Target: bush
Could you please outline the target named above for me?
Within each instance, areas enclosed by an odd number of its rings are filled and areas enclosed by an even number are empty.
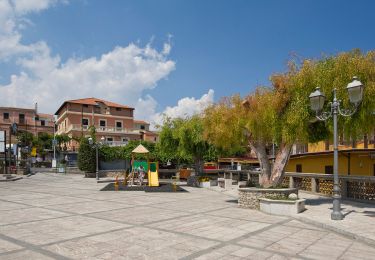
[[[199,180],[199,182],[208,182],[211,180],[207,177],[200,177]]]
[[[96,168],[96,151],[93,146],[89,144],[89,142],[87,138],[83,138],[80,140],[80,144],[78,154],[78,168],[82,171],[91,173],[95,172]]]

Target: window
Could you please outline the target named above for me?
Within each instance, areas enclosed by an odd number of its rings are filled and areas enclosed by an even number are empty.
[[[122,122],[118,121],[116,123],[116,128],[122,128]]]
[[[83,107],[87,108],[89,106],[87,104],[83,104]]]
[[[45,120],[41,120],[40,123],[41,121],[41,126],[45,126]]]
[[[5,112],[7,113],[3,113],[3,119],[5,120],[9,119],[9,113]]]
[[[116,111],[121,111],[122,109],[118,107],[117,106]]]
[[[112,142],[113,140],[113,138],[111,137],[109,137],[108,136],[107,141]]]
[[[301,173],[302,171],[302,165],[301,164],[297,164],[296,167],[296,172],[297,172]]]
[[[89,120],[87,118],[83,118],[82,121],[82,125],[87,126],[89,125]]]
[[[145,128],[145,126],[144,125],[140,125],[140,129],[144,130]]]
[[[19,123],[23,124],[25,120],[25,115],[23,114],[19,114]]]
[[[333,166],[331,165],[327,166],[325,166],[325,174],[333,174]]]
[[[99,123],[100,127],[105,127],[106,125],[106,120],[100,120]]]

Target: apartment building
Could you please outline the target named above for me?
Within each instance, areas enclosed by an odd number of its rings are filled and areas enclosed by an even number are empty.
[[[37,112],[37,108],[30,109],[28,108],[4,107],[0,107],[0,130],[7,131],[7,140],[9,140],[10,128],[13,124],[13,123],[17,123],[18,130],[23,131],[27,131],[31,133],[36,136],[40,133],[46,133],[53,134],[54,129],[53,115],[40,113]],[[12,143],[17,142],[16,138],[12,138]]]
[[[90,126],[94,126],[96,130],[96,139],[101,140],[103,136],[106,143],[113,146],[120,146],[125,145],[131,140],[146,140],[155,142],[157,137],[150,138],[149,136],[155,134],[150,131],[148,122],[134,120],[134,108],[108,101],[96,98],[82,98],[84,99],[69,100],[64,102],[55,113],[57,117],[57,134],[66,134],[73,138],[76,137],[89,136],[89,130]],[[76,151],[79,145],[76,140],[72,140],[68,145],[67,150]]]
[[[150,131],[150,124],[147,122],[140,120],[134,120],[134,129],[140,131],[140,132],[142,135],[142,139],[146,141],[153,142],[157,142],[158,140],[158,136],[159,136],[156,132],[152,131]]]

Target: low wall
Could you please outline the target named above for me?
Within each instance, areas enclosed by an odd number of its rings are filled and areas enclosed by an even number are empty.
[[[305,209],[305,199],[301,199],[293,201],[294,200],[276,200],[261,198],[260,200],[259,198],[260,204],[260,210],[265,213],[277,215],[292,216],[299,213],[304,211]]]
[[[238,189],[239,193],[238,205],[243,208],[258,209],[260,208],[259,199],[262,198],[269,197],[280,196],[280,195],[286,198],[290,195],[288,194],[294,193],[298,195],[298,189],[294,188],[276,189],[266,189],[260,188],[250,187],[248,188],[240,188]]]

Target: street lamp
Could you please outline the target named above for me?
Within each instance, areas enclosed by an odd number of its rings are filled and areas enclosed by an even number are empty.
[[[337,138],[338,140],[337,125],[337,115],[348,116],[352,116],[357,110],[358,106],[362,100],[364,86],[358,79],[357,77],[353,77],[352,82],[347,85],[347,89],[349,97],[350,102],[354,105],[354,109],[352,111],[348,110],[344,110],[340,109],[340,105],[341,101],[337,100],[336,93],[336,87],[333,91],[333,102],[330,103],[331,108],[329,112],[323,112],[323,109],[325,100],[325,96],[318,87],[317,89],[309,95],[311,109],[316,112],[316,116],[318,120],[325,121],[329,119],[329,118],[333,116],[334,136],[334,161],[333,172],[334,176],[333,195],[333,210],[331,214],[331,220],[342,220],[344,217],[341,211],[341,196],[339,184],[338,173],[338,145]]]
[[[56,147],[57,143],[56,136],[56,121],[54,117],[53,122],[53,138],[52,142],[53,146],[53,153],[52,168],[56,168],[57,167],[56,156]]]
[[[98,153],[98,149],[104,142],[105,138],[103,137],[101,137],[101,141],[100,143],[96,142],[94,144],[94,141],[92,137],[89,137],[88,140],[90,145],[93,145],[96,150],[96,180],[99,180],[99,166]]]

